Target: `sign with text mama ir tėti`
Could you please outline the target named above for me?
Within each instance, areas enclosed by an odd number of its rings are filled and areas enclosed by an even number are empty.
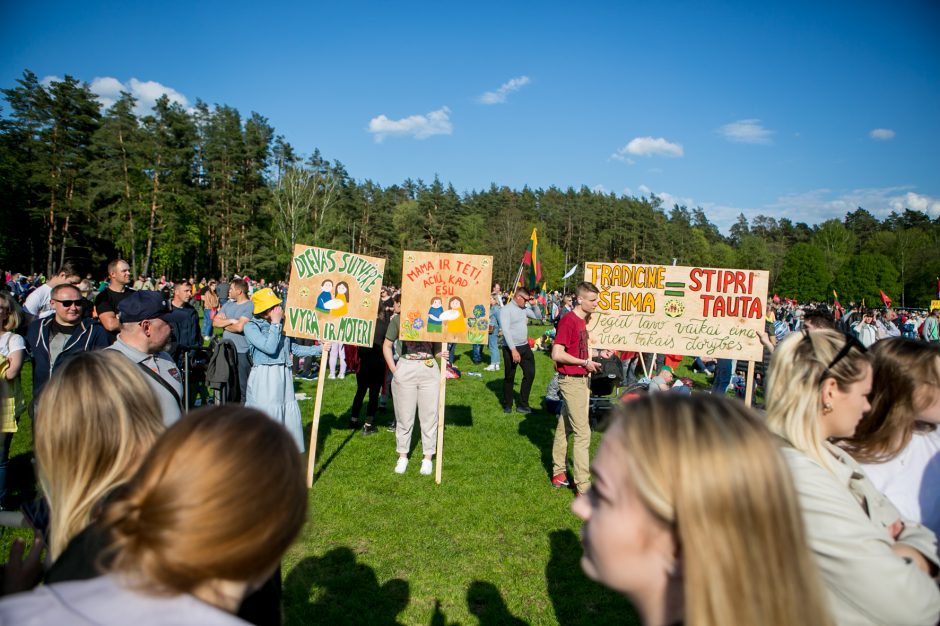
[[[488,340],[490,295],[492,282],[492,257],[481,255],[404,251],[402,272],[400,334],[401,340],[456,343],[485,344]]]
[[[769,273],[763,270],[742,270],[656,265],[590,262],[585,264],[584,280],[594,283],[600,290],[598,306],[588,323],[591,347],[757,361],[762,359],[763,350],[758,334],[764,331]]]
[[[375,331],[385,260],[351,253],[297,244],[294,249],[288,294],[284,318],[285,332],[288,336],[364,346],[372,346]]]

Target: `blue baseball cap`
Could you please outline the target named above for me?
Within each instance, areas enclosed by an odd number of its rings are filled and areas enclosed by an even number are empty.
[[[168,299],[159,291],[139,290],[132,293],[123,299],[118,306],[121,323],[129,323],[158,318],[168,322],[172,314]]]

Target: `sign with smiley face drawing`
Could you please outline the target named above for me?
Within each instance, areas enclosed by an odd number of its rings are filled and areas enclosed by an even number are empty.
[[[285,331],[288,336],[363,346],[372,346],[378,310],[385,260],[357,254],[297,244],[294,251],[285,315]]]

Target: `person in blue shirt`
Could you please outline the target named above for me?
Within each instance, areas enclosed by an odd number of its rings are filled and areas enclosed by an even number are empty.
[[[253,364],[248,379],[246,405],[263,411],[286,428],[297,444],[301,452],[305,450],[300,408],[294,393],[291,355],[306,357],[319,357],[323,350],[329,350],[329,343],[324,343],[320,346],[304,346],[294,342],[282,333],[283,308],[281,301],[270,288],[257,290],[252,296],[254,318],[244,325],[243,332],[248,343]]]

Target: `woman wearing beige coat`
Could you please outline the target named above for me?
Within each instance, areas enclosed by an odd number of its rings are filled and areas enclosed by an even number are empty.
[[[921,625],[934,626],[940,617],[940,592],[935,579],[938,569],[937,540],[931,531],[913,521],[902,518],[894,506],[875,488],[856,462],[845,452],[830,443],[830,439],[850,437],[869,406],[867,398],[873,382],[869,355],[859,342],[835,331],[818,330],[791,336],[779,344],[773,356],[767,394],[768,425],[784,440],[782,451],[790,467],[798,493],[809,541],[829,593],[830,607],[837,624]]]

